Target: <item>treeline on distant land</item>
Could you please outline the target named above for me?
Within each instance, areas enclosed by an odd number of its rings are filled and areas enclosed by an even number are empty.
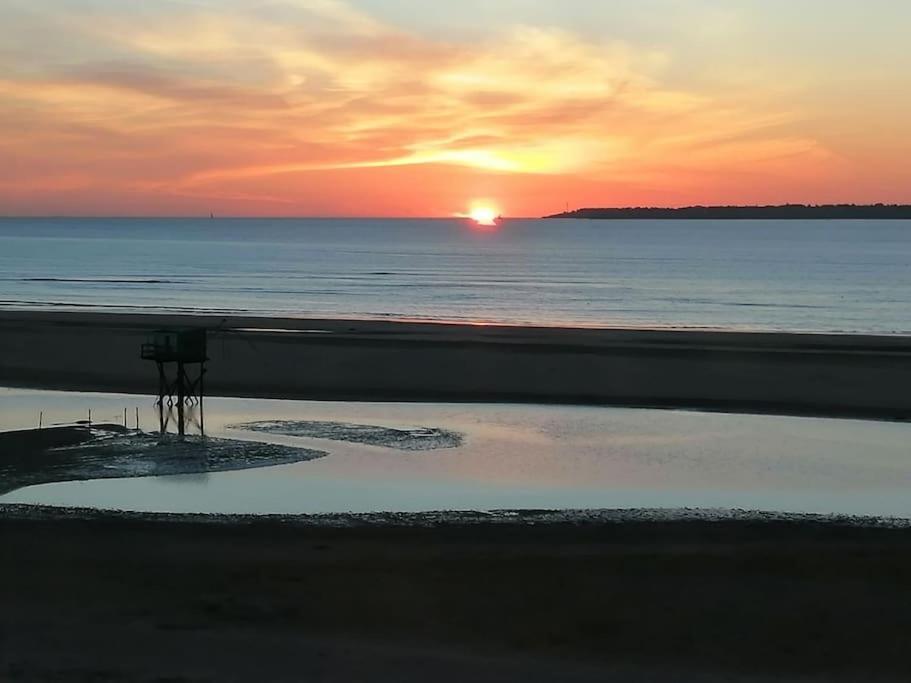
[[[552,215],[546,218],[613,219],[775,219],[782,220],[797,219],[911,219],[911,205],[890,205],[886,204],[864,205],[849,204],[819,205],[788,204],[771,206],[694,206],[675,208],[647,207],[612,208],[584,208]]]

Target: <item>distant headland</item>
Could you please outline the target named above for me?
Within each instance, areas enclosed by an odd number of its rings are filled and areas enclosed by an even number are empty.
[[[649,207],[607,208],[584,208],[552,215],[544,218],[603,219],[673,219],[708,220],[712,219],[739,220],[759,219],[776,220],[814,219],[821,220],[869,219],[890,220],[911,219],[911,205],[876,204],[872,205],[840,204],[818,205],[787,204],[767,206],[693,206],[674,208]]]

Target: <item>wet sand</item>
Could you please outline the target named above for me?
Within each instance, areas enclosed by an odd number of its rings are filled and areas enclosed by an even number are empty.
[[[200,474],[241,470],[299,463],[326,456],[326,452],[303,448],[229,439],[188,437],[184,439],[130,430],[120,425],[99,424],[63,426],[0,433],[0,495],[23,487],[49,483],[101,479]]]
[[[496,524],[469,524],[437,517],[423,525],[369,524],[337,528],[305,519],[195,521],[191,518],[88,515],[4,508],[0,520],[5,559],[0,564],[0,673],[2,680],[355,681],[611,681],[909,680],[911,668],[906,652],[911,615],[911,529],[860,527],[820,519],[698,521],[546,521],[517,518]]]
[[[433,324],[427,323],[90,313],[0,312],[0,385],[150,394],[158,387],[155,367],[139,358],[139,347],[151,331],[163,327],[203,326],[210,329],[208,391],[211,395],[328,400],[537,402],[640,406],[882,419],[911,420],[911,340],[901,337],[655,330],[606,330]]]

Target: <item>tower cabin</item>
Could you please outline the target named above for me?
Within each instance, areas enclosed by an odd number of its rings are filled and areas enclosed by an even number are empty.
[[[205,364],[208,359],[206,346],[207,332],[203,327],[190,329],[156,330],[145,344],[141,345],[141,359],[156,362],[159,379],[158,403],[161,433],[166,432],[167,425],[165,402],[169,410],[176,404],[178,433],[182,436],[185,434],[186,424],[185,408],[189,405],[199,405],[199,430],[204,434],[203,412],[202,408],[204,377],[206,371]],[[186,366],[199,365],[199,370],[194,379],[188,371]],[[171,364],[176,364],[176,373],[170,372]]]
[[[206,338],[206,330],[198,328],[193,329],[171,330],[156,330],[147,342],[141,345],[141,359],[164,363],[171,362],[194,363],[203,363],[207,361]]]

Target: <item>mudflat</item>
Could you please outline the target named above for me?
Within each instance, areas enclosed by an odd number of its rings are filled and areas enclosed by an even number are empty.
[[[52,513],[8,506],[0,514],[4,558],[0,568],[0,676],[3,680],[362,681],[651,680],[908,680],[911,672],[907,651],[911,617],[911,530],[813,519],[778,520],[572,521],[531,523],[521,515],[500,524],[466,524],[437,517],[425,524],[350,524],[342,528],[305,519],[207,519]]]
[[[893,336],[830,335],[674,330],[629,330],[496,326],[389,321],[328,320],[63,312],[0,312],[0,385],[153,394],[158,384],[154,365],[139,359],[140,345],[154,329],[204,327],[209,330],[209,370],[205,384],[210,395],[328,400],[477,401],[596,404],[906,420],[911,416],[911,338]]]
[[[325,456],[326,452],[275,444],[212,438],[178,438],[134,431],[120,425],[104,424],[88,424],[6,432],[0,432],[0,495],[21,487],[57,482],[115,478],[161,476],[231,471],[296,463]]]

